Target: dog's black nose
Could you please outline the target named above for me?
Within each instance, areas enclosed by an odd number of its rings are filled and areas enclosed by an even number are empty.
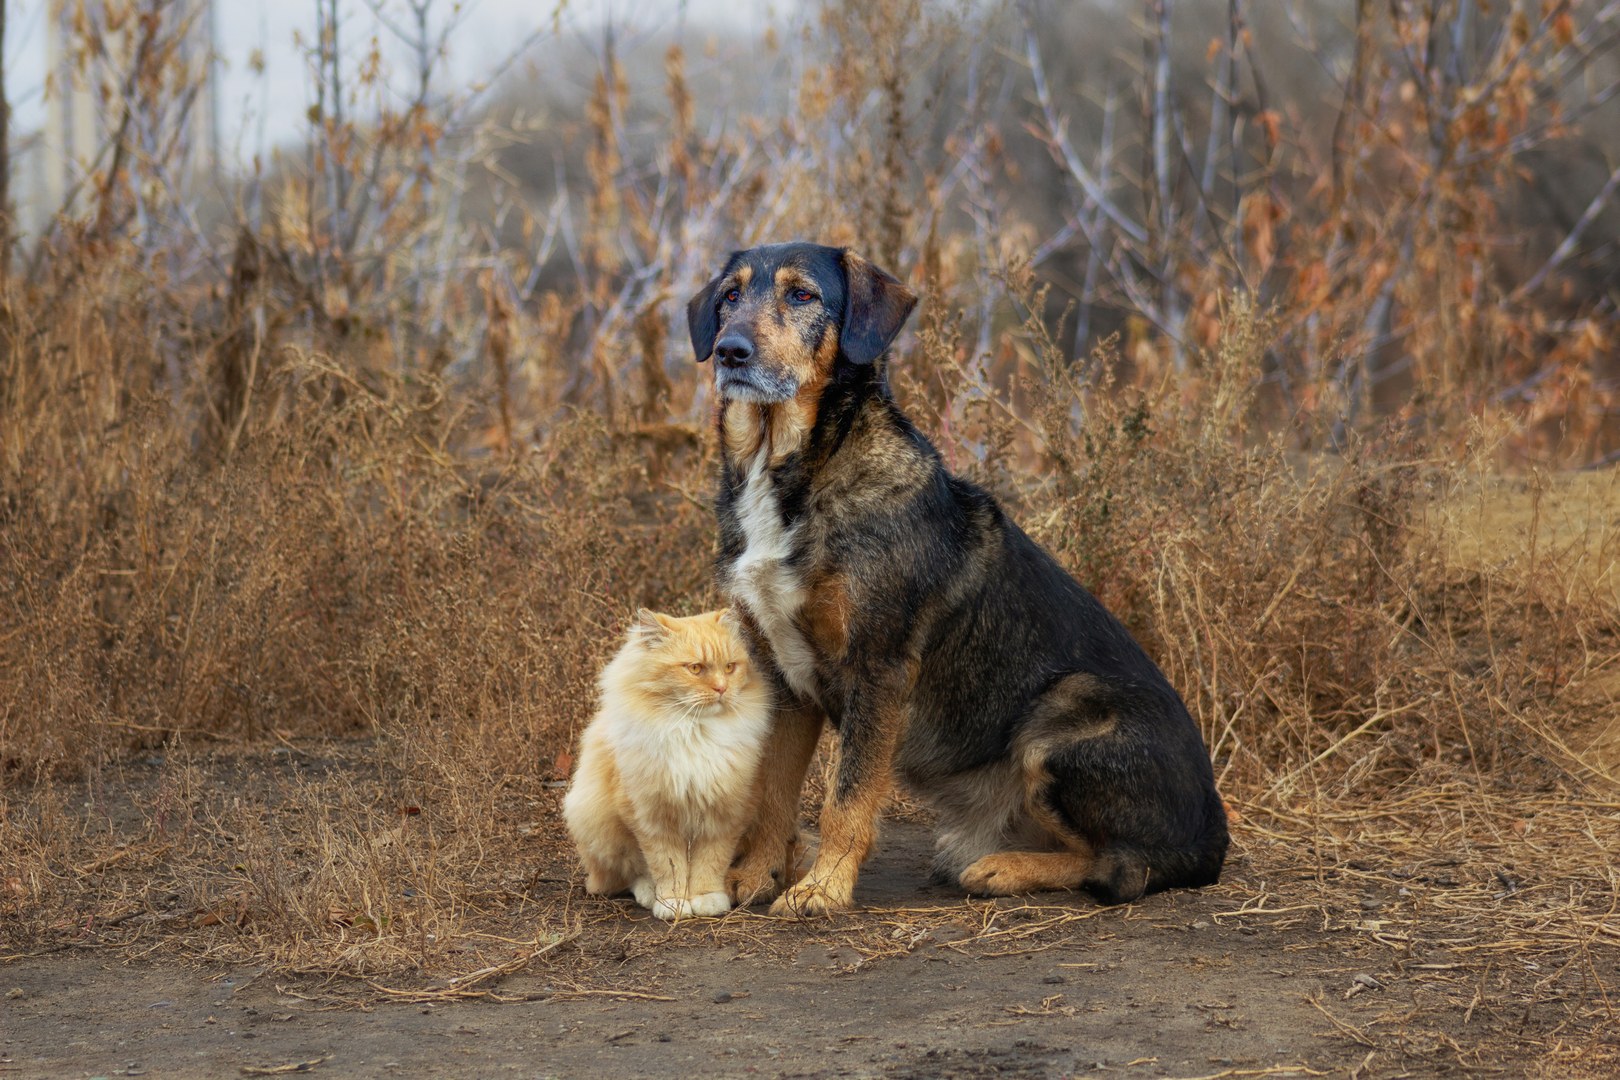
[[[723,367],[734,368],[746,365],[753,355],[753,344],[744,337],[736,334],[730,334],[720,339],[716,344],[713,351],[715,358]]]

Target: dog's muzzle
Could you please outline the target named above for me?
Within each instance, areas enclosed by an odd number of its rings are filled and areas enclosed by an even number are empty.
[[[727,333],[716,342],[713,352],[717,367],[717,384],[722,394],[729,399],[762,403],[773,403],[790,399],[798,390],[798,380],[792,373],[773,369],[761,360],[752,341],[741,333]]]
[[[743,334],[732,332],[724,335],[714,344],[713,355],[717,363],[722,369],[733,370],[747,367],[754,356],[755,350],[753,342]]]

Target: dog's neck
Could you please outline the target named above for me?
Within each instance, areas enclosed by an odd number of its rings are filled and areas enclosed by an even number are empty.
[[[765,403],[733,400],[721,402],[719,420],[721,444],[726,459],[744,472],[750,472],[762,466],[769,468],[782,464],[787,458],[803,449],[814,421],[814,408],[797,397],[778,403]]]
[[[726,399],[720,401],[717,418],[723,459],[730,468],[745,476],[759,469],[777,469],[796,455],[822,460],[836,451],[854,418],[854,410],[889,400],[889,396],[881,368],[842,368],[832,375],[801,387],[794,397],[776,404]],[[876,395],[857,392],[874,380],[880,384]]]

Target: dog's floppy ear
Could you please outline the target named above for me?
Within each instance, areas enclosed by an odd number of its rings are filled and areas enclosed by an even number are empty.
[[[897,335],[918,300],[916,295],[890,274],[846,249],[842,254],[846,283],[845,309],[840,338],[841,351],[846,358],[855,364],[871,364],[884,353]]]
[[[716,295],[724,273],[713,278],[689,301],[687,309],[689,333],[697,362],[701,363],[708,359],[712,353],[718,330],[718,316],[716,304]]]

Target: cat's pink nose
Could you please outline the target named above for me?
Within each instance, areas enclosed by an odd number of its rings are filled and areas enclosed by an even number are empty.
[[[716,694],[723,694],[726,690],[728,686],[727,682],[722,681],[720,682],[711,684],[711,687]]]

